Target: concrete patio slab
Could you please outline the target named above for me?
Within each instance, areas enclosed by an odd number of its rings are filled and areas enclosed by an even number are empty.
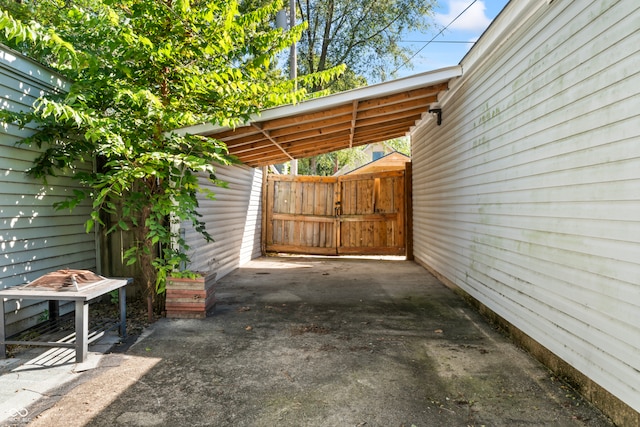
[[[151,326],[143,337],[124,354],[104,355],[99,365],[65,387],[46,407],[29,408],[29,425],[102,426],[408,426],[611,426],[609,420],[531,357],[513,345],[461,299],[414,262],[361,259],[299,257],[270,257],[254,260],[217,283],[217,305],[212,315],[202,320],[162,319]]]

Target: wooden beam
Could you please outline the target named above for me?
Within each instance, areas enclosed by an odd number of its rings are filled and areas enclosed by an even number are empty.
[[[254,127],[250,125],[246,126],[238,127],[234,129],[214,132],[205,133],[204,136],[222,140],[224,138],[228,140],[245,136],[248,134],[256,134],[256,131]]]
[[[414,121],[397,123],[392,122],[379,124],[356,129],[356,133],[352,141],[349,131],[341,133],[334,137],[326,138],[326,136],[300,139],[283,143],[279,142],[280,147],[267,143],[256,146],[247,146],[243,149],[237,149],[230,150],[231,154],[238,156],[244,163],[259,162],[264,165],[275,159],[279,161],[288,161],[281,158],[284,151],[290,156],[297,158],[305,157],[346,148],[358,146],[368,143],[383,141],[395,137],[404,136]]]
[[[300,158],[381,141],[405,135],[426,112],[430,103],[435,102],[437,93],[448,88],[447,82],[428,87],[361,101],[356,100],[324,111],[319,111],[255,123],[250,126],[246,126],[207,135],[225,142],[231,154],[237,156],[243,163],[253,166],[280,163],[296,158]]]
[[[335,107],[328,110],[303,114],[277,119],[266,121],[262,123],[262,128],[265,130],[271,130],[285,127],[302,122],[306,123],[326,119],[333,117],[350,113],[352,108],[351,103]]]
[[[353,148],[357,147],[369,144],[370,143],[379,142],[381,141],[363,140],[354,139],[353,144]]]
[[[228,148],[233,147],[239,147],[245,145],[249,145],[267,141],[264,135],[260,132],[255,134],[240,138],[228,140],[229,139],[219,139],[226,144]]]
[[[273,145],[270,141],[263,139],[259,143],[243,145],[230,148],[229,149],[230,152],[236,155],[247,153],[250,153],[267,149],[271,149],[275,151],[280,152],[281,150],[277,147]]]
[[[346,148],[343,144],[317,144],[316,146],[305,148],[297,149],[293,152],[297,158],[303,158],[313,156],[324,153],[331,152]]]
[[[345,148],[345,146],[341,144],[337,144],[325,144],[308,147],[299,147],[292,153],[298,158],[303,158],[310,157],[329,152],[337,151]]]
[[[244,160],[240,158],[240,161],[248,166],[253,167],[266,166],[268,165],[284,163],[290,160],[288,157],[283,155],[284,154],[279,154],[279,156],[267,157],[256,160],[257,159],[249,160]]]
[[[290,160],[289,156],[284,156],[283,152],[275,147],[259,149],[252,152],[241,153],[238,157],[244,162],[258,162],[264,160],[275,159],[279,159],[284,157],[284,161]],[[292,153],[288,151],[288,155],[294,157]]]
[[[353,144],[353,139],[355,132],[356,123],[358,112],[358,101],[354,99],[353,104],[353,108],[352,112],[351,125],[349,143],[349,148],[352,148]]]
[[[332,144],[330,143],[335,143],[343,145],[343,148],[347,148],[349,143],[349,132],[350,131],[346,130],[341,132],[333,134],[329,136],[317,137],[306,138],[286,143],[289,149],[295,149],[295,147],[300,146],[311,145],[323,143]]]
[[[405,174],[403,170],[391,170],[393,171],[376,172],[372,172],[360,174],[350,174],[339,176],[338,178],[340,182],[358,181],[376,178],[384,178],[401,177]]]
[[[273,181],[281,182],[283,181],[288,182],[321,183],[334,183],[338,181],[338,177],[326,176],[308,176],[300,175],[296,176],[290,175],[279,175],[275,176],[270,174],[266,179],[270,182],[275,182]]]
[[[401,119],[407,119],[415,117],[420,117],[428,110],[424,107],[414,109],[381,116],[377,116],[371,117],[364,119],[359,119],[356,126],[361,127],[378,124]]]
[[[316,145],[321,144],[340,144],[347,148],[349,141],[349,133],[345,131],[335,135],[331,137],[315,138],[308,138],[290,142],[282,143],[282,145],[285,149],[290,150],[296,149],[298,147],[303,147]]]
[[[335,223],[335,216],[325,216],[305,214],[297,214],[277,213],[273,213],[272,218],[275,220],[296,221],[305,222],[328,223]]]
[[[306,157],[311,153],[315,152],[319,153],[333,151],[345,148],[348,146],[344,140],[342,141],[334,141],[329,143],[325,142],[316,142],[293,146],[294,148],[287,150],[289,154],[297,158]],[[244,153],[239,156],[244,162],[255,161],[260,161],[265,159],[278,158],[283,154],[273,150],[261,150],[251,153]]]
[[[354,139],[354,146],[364,145],[370,143],[382,142],[390,139],[397,138],[405,136],[406,132],[404,129],[395,129],[393,130],[389,130],[383,133],[379,133],[375,134],[361,136],[357,135]]]
[[[325,129],[330,128],[333,126],[340,126],[351,121],[352,113],[349,113],[313,122],[303,122],[290,126],[270,131],[270,135],[275,138],[279,138],[288,135],[304,132],[315,129]]]
[[[391,134],[400,134],[404,135],[408,131],[408,127],[404,125],[397,125],[395,126],[388,126],[383,128],[377,129],[369,129],[361,131],[357,130],[354,138],[354,142],[359,141],[366,138],[376,138],[379,142],[379,136],[385,136]]]
[[[412,90],[400,93],[377,98],[373,98],[365,101],[360,101],[360,109],[365,110],[371,108],[398,103],[418,98],[422,98],[435,95],[439,92],[448,89],[448,84],[447,82],[435,85],[424,88]]]
[[[391,138],[397,137],[397,135],[403,136],[407,131],[406,126],[396,126],[394,127],[388,127],[384,129],[376,130],[369,130],[365,132],[356,132],[356,136],[354,138],[354,143],[357,141],[361,141],[365,139],[369,139],[373,138],[380,142],[380,137],[386,137],[389,135],[395,135],[390,137]]]
[[[267,251],[270,252],[292,253],[309,254],[310,246],[295,245],[269,244],[267,244]],[[321,255],[336,255],[336,247],[313,247],[313,253]]]
[[[250,150],[237,153],[232,153],[245,161],[259,159],[262,157],[278,156],[282,156],[283,154],[282,150],[277,147],[273,145],[269,145],[252,150]]]
[[[316,128],[294,134],[283,135],[277,138],[280,143],[296,141],[309,138],[323,138],[329,136],[335,136],[336,133],[349,132],[350,128],[350,122],[346,122],[323,128]]]
[[[278,142],[270,136],[268,131],[263,131],[257,124],[253,124],[254,127],[263,133],[266,138],[270,141],[283,152],[286,156],[290,158],[290,160],[294,160],[294,156],[293,158],[286,150],[282,148]]]
[[[403,117],[393,120],[388,120],[380,122],[368,124],[363,126],[361,126],[359,122],[355,132],[366,132],[370,130],[374,131],[379,130],[377,131],[383,130],[389,128],[401,126],[405,126],[408,132],[410,127],[414,125],[416,120],[418,120],[422,117],[421,114],[416,114],[407,117]]]
[[[230,153],[240,158],[244,163],[257,162],[264,164],[262,160],[281,159],[282,153],[286,153],[288,159],[308,156],[362,145],[368,143],[383,141],[395,137],[404,136],[415,123],[422,115],[417,114],[407,119],[399,120],[383,121],[379,123],[372,123],[366,126],[358,126],[352,138],[350,129],[332,134],[319,136],[315,135],[288,141],[276,140],[271,136],[272,140],[276,141],[278,145],[266,140],[256,143],[229,147]]]
[[[425,111],[427,111],[430,104],[437,100],[436,96],[428,97],[427,98],[415,99],[392,105],[387,105],[369,109],[364,111],[361,109],[358,114],[358,119],[362,119],[383,116],[391,114],[414,110],[414,109],[421,108]]]

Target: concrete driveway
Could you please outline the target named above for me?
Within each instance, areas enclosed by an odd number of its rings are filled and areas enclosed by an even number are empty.
[[[142,338],[124,354],[111,354],[103,359],[101,367],[86,373],[84,378],[58,393],[61,397],[52,407],[30,420],[30,425],[157,426],[595,426],[611,426],[608,420],[547,370],[497,332],[458,297],[418,265],[412,262],[352,259],[272,257],[255,260],[218,282],[216,311],[205,320],[162,320],[155,323]]]

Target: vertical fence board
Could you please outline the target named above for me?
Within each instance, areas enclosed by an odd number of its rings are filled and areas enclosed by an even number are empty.
[[[267,235],[266,250],[310,254],[405,254],[405,244],[403,233],[405,221],[404,182],[404,171],[393,171],[340,177],[270,176],[267,181],[269,200],[267,214]]]

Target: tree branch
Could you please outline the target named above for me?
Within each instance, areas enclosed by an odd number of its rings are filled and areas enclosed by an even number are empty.
[[[330,0],[329,5],[329,9],[327,12],[327,18],[325,22],[325,26],[323,36],[322,47],[319,61],[318,66],[318,70],[325,70],[325,66],[326,62],[328,47],[330,42],[331,26],[331,22],[333,18],[334,8],[334,0]]]
[[[387,31],[391,26],[392,24],[400,19],[403,14],[399,13],[383,27],[377,31],[367,37],[355,40],[355,34],[352,33],[354,37],[354,42],[349,45],[347,49],[340,58],[338,62],[343,63],[355,47],[365,45],[376,37]]]

